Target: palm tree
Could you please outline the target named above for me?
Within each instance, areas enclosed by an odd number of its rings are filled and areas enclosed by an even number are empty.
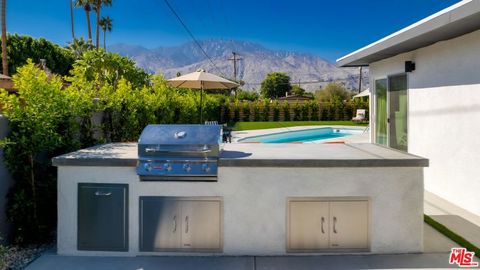
[[[100,25],[101,11],[102,6],[111,6],[112,2],[112,0],[93,0],[94,2],[94,7],[96,14],[96,47],[98,50],[99,46],[99,37]]]
[[[87,51],[93,49],[93,44],[92,46],[91,40],[86,41],[82,36],[81,38],[77,39],[77,38],[68,44],[68,49],[75,55],[76,59],[80,58],[86,50]]]
[[[70,8],[71,24],[72,40],[76,39],[75,38],[74,21],[73,4],[73,0],[69,0],[70,4]]]
[[[92,1],[94,0],[76,0],[75,5],[78,7],[82,7],[84,10],[86,14],[87,25],[88,29],[88,39],[91,40],[92,40],[92,35],[90,17],[90,13],[92,10]]]
[[[104,17],[103,16],[101,20],[100,21],[100,25],[103,31],[104,37],[103,36],[104,49],[106,52],[106,33],[112,31],[112,24],[113,20],[108,16]]]
[[[1,45],[2,51],[2,64],[3,74],[7,76],[8,76],[8,68],[7,49],[7,41],[6,22],[6,0],[2,0],[1,14],[2,32],[2,47]]]

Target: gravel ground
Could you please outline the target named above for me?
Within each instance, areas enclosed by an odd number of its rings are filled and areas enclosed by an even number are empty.
[[[12,246],[10,247],[0,247],[0,270],[19,270],[23,269],[31,262],[41,255],[41,253],[53,247],[54,246],[50,244],[46,245],[23,247]]]

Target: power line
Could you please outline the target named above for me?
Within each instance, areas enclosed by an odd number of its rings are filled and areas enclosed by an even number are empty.
[[[225,77],[227,76],[222,72],[220,70],[216,65],[211,58],[206,52],[201,45],[187,26],[175,10],[168,1],[169,0],[164,0],[164,1],[170,10],[178,20],[189,35],[197,46],[199,47],[202,52],[209,61],[210,62],[212,67],[214,67],[217,71],[218,72]]]
[[[333,80],[323,80],[305,81],[297,81],[292,83],[288,83],[289,84],[311,84],[322,83],[339,82],[347,81],[347,79],[337,79]],[[246,82],[245,85],[261,85],[261,81],[260,83],[258,82],[250,83]],[[288,84],[286,83],[284,83],[284,84]]]

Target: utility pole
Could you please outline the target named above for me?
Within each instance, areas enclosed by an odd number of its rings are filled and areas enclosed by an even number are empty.
[[[359,82],[359,90],[358,90],[360,94],[362,87],[362,79],[363,75],[362,72],[363,66],[360,66]]]
[[[237,61],[243,60],[243,58],[239,57],[238,53],[234,52],[232,52],[232,58],[227,59],[234,62],[233,63],[234,81],[238,83],[237,80]],[[236,87],[234,91],[235,93],[235,99],[237,95],[237,89]]]
[[[234,80],[237,82],[237,61],[243,60],[243,58],[242,58],[237,54],[239,53],[233,52],[232,53],[233,57],[228,59],[228,60],[233,61]]]

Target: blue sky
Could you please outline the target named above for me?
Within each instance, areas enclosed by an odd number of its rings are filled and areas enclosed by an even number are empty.
[[[215,0],[168,0],[198,39],[216,38],[246,40],[260,43],[268,48],[313,53],[333,62],[337,58],[372,42],[453,4],[459,0],[330,0]],[[102,13],[113,18],[113,31],[107,38],[108,44],[121,43],[140,45],[146,47],[171,46],[190,41],[189,37],[176,19],[168,9],[163,0],[113,0],[113,6],[105,9]],[[7,1],[7,32],[25,34],[37,37],[43,37],[62,45],[71,40],[69,8],[69,0],[34,1],[30,0]],[[75,9],[76,32],[78,36],[86,36],[86,18],[82,9]],[[94,14],[92,14],[92,27],[94,24]]]

